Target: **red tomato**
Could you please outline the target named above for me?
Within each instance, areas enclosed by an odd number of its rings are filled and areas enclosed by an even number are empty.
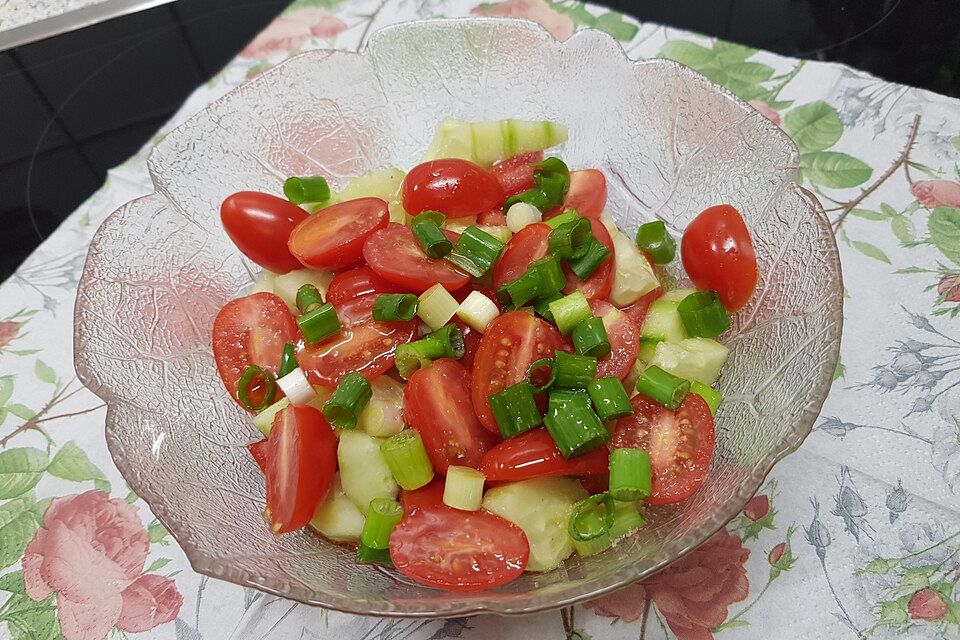
[[[605,299],[610,293],[612,286],[614,272],[613,272],[615,252],[613,243],[608,231],[603,223],[594,218],[590,218],[592,233],[610,252],[610,256],[585,280],[581,280],[565,263],[563,267],[567,282],[563,290],[564,295],[578,290],[582,291],[588,300]]]
[[[538,477],[555,476],[578,476],[600,474],[607,474],[609,466],[609,454],[606,447],[602,447],[587,454],[570,459],[565,459],[557,447],[553,439],[545,428],[537,428],[497,444],[484,455],[480,469],[484,474],[488,482],[517,481]]]
[[[676,411],[672,411],[641,394],[635,396],[630,400],[635,414],[620,419],[609,444],[610,448],[640,448],[649,452],[653,474],[652,483],[652,496],[646,501],[652,504],[671,504],[687,498],[697,490],[705,478],[712,458],[715,436],[713,419],[707,404],[699,395],[690,392]]]
[[[708,208],[698,215],[685,229],[681,243],[682,260],[686,272],[698,289],[716,291],[728,311],[735,312],[745,306],[753,294],[758,276],[756,255],[750,234],[740,213],[732,206],[724,204]]]
[[[593,314],[601,318],[611,346],[611,353],[599,360],[597,364],[597,378],[612,376],[623,379],[629,374],[636,360],[639,348],[640,336],[640,328],[627,314],[605,301],[601,300],[594,300],[589,303]]]
[[[219,312],[213,323],[213,350],[218,372],[226,388],[238,404],[237,383],[248,365],[256,365],[273,372],[278,367],[285,342],[297,342],[300,338],[299,329],[286,304],[277,296],[271,293],[261,292],[228,302]]]
[[[405,490],[401,490],[400,499],[405,514],[410,514],[415,510],[423,507],[441,505],[445,486],[445,482],[443,478],[435,477],[430,483],[418,489],[410,491]]]
[[[470,398],[470,374],[460,363],[449,359],[440,359],[411,375],[404,391],[404,404],[403,413],[405,422],[418,430],[421,435],[436,472],[444,476],[449,465],[457,465],[478,468],[483,455],[497,439],[483,429],[474,413]]]
[[[650,306],[653,302],[662,296],[664,292],[662,288],[658,287],[643,296],[632,304],[622,309],[623,312],[633,319],[637,326],[642,327]]]
[[[609,490],[609,474],[605,473],[591,476],[584,476],[580,478],[580,483],[588,493],[592,495],[605,492]]]
[[[493,290],[520,277],[524,273],[531,262],[547,255],[549,237],[552,230],[547,224],[537,223],[526,226],[510,238],[494,265],[492,272]]]
[[[360,267],[339,273],[331,281],[326,292],[326,301],[336,306],[370,294],[395,293],[401,293],[405,290],[377,275],[374,271],[367,267]]]
[[[391,222],[387,227],[372,234],[364,245],[363,255],[368,264],[379,276],[405,290],[417,293],[421,293],[438,282],[449,291],[454,291],[468,285],[470,276],[445,260],[429,258],[422,250],[409,227]],[[457,234],[444,230],[445,235],[454,243],[459,238]]]
[[[468,371],[472,371],[476,353],[483,335],[465,323],[459,317],[454,317],[453,322],[459,326],[462,332],[464,341],[464,355],[459,361]]]
[[[274,419],[268,441],[267,470],[267,509],[274,533],[283,533],[295,530],[307,524],[328,493],[336,468],[337,437],[319,410],[311,407],[291,405],[280,411]]]
[[[266,476],[267,470],[267,458],[269,446],[268,440],[265,437],[264,439],[248,444],[247,448],[251,456],[263,474]]]
[[[372,312],[375,296],[365,296],[334,305],[343,328],[339,333],[313,345],[304,345],[301,341],[296,358],[311,384],[334,388],[348,372],[357,371],[371,381],[393,366],[396,345],[414,340],[418,336],[417,321],[380,322],[373,319]]]
[[[395,568],[404,575],[429,586],[453,590],[479,590],[497,587],[513,580],[522,573],[529,556],[529,545],[523,530],[505,519],[486,511],[464,512],[442,505],[419,508],[406,516],[390,535],[390,555]]]
[[[493,165],[490,170],[499,182],[504,192],[505,197],[509,197],[534,187],[534,174],[537,164],[543,160],[544,156],[543,151],[537,151],[517,155]]]
[[[368,197],[346,201],[326,208],[303,221],[293,230],[288,243],[290,251],[307,267],[321,269],[339,269],[360,262],[365,241],[373,232],[386,226],[389,220],[388,204],[381,199]]]
[[[502,209],[494,209],[487,212],[480,214],[477,219],[477,223],[481,225],[494,226],[506,226],[506,216]]]
[[[476,354],[473,369],[472,393],[473,407],[481,424],[493,433],[500,434],[487,397],[525,378],[531,363],[542,358],[551,358],[556,350],[564,347],[563,340],[558,330],[544,320],[524,311],[514,311],[499,316],[492,322],[483,336]]]
[[[423,163],[412,168],[406,175],[402,189],[403,208],[412,216],[427,210],[435,210],[443,213],[449,218],[475,216],[502,205],[505,199],[503,188],[491,172],[469,161],[458,159],[440,159]]]
[[[604,209],[607,198],[607,187],[605,177],[599,170],[593,169],[573,171],[570,174],[570,186],[563,203],[562,210],[573,209],[578,211],[582,217],[598,218]]]
[[[264,193],[244,191],[229,195],[220,206],[221,220],[227,234],[240,251],[253,262],[275,273],[285,273],[302,267],[301,262],[288,250],[288,240],[294,228],[310,215],[303,209],[282,198]]]

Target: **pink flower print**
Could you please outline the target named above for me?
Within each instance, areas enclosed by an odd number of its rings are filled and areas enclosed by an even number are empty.
[[[559,41],[564,41],[572,35],[575,29],[575,25],[573,21],[568,15],[557,12],[544,0],[506,0],[506,1],[491,5],[482,4],[475,7],[471,10],[471,14],[490,16],[524,18],[539,23]]]
[[[945,274],[941,279],[937,287],[938,293],[945,296],[945,301],[950,302],[960,302],[960,274]]]
[[[284,14],[275,19],[266,29],[258,34],[240,53],[240,57],[260,59],[279,53],[288,53],[299,50],[311,37],[330,39],[347,29],[347,25],[337,17],[329,15],[324,9],[316,7],[305,7]]]
[[[926,588],[917,591],[911,598],[907,607],[907,611],[910,617],[915,620],[928,621],[936,621],[942,619],[948,612],[948,607],[940,593],[930,588]]]
[[[756,521],[766,516],[770,510],[770,503],[768,495],[758,495],[748,501],[743,510],[745,516],[752,521]]]
[[[11,321],[0,321],[0,349],[1,349],[11,342],[18,334],[21,324],[22,323]]]
[[[183,602],[182,596],[178,591],[174,582],[169,578],[153,574],[147,574],[141,576],[122,592],[122,610],[116,626],[124,632],[142,632],[171,621],[177,617]]]
[[[926,180],[912,183],[910,190],[924,208],[931,209],[939,206],[960,207],[960,183],[946,180]]]
[[[748,103],[765,117],[779,127],[781,123],[781,118],[780,114],[765,102],[758,100],[750,100]]]

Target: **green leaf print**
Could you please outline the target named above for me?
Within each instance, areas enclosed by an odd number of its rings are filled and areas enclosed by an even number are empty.
[[[35,366],[35,372],[36,376],[40,381],[55,385],[58,383],[58,377],[53,368],[52,368],[41,360],[37,359]]]
[[[11,398],[14,388],[14,381],[13,376],[2,376],[0,379],[0,406],[3,406]]]
[[[657,56],[671,59],[696,69],[701,69],[715,58],[716,53],[712,50],[693,43],[681,40],[667,41],[660,50]]]
[[[723,72],[733,81],[747,85],[756,85],[770,79],[774,72],[773,68],[765,64],[754,62],[740,62],[735,64],[723,65]]]
[[[959,135],[952,138],[951,141],[953,145],[958,152],[960,152],[960,135]]]
[[[916,240],[916,231],[914,223],[908,218],[902,215],[898,215],[890,219],[891,230],[898,239],[903,243],[908,243]]]
[[[928,229],[931,243],[935,245],[945,257],[954,263],[960,265],[960,209],[941,206],[935,208],[928,219]]]
[[[330,10],[334,10],[342,4],[343,0],[294,0],[287,8],[284,12],[285,14],[298,9],[314,7]]]
[[[156,521],[148,526],[148,535],[151,543],[160,543],[165,544],[165,539],[169,534],[165,527],[157,521]]]
[[[25,594],[25,586],[22,571],[16,571],[3,575],[0,579],[0,591],[21,594]]]
[[[7,601],[0,610],[0,620],[5,621],[10,632],[11,640],[63,640],[56,616],[55,595],[40,602],[35,602],[26,595],[14,594]]]
[[[63,479],[78,482],[94,480],[105,480],[105,476],[99,468],[90,461],[86,453],[73,441],[69,441],[58,450],[47,469],[50,474]],[[109,493],[109,482],[105,488]]]
[[[32,510],[33,503],[32,499],[12,500],[0,505],[0,569],[11,566],[20,560],[28,543],[32,538],[40,526],[40,522]]]
[[[622,42],[629,42],[634,38],[639,30],[638,26],[626,21],[620,13],[614,11],[610,11],[594,18],[592,26],[607,33],[616,39]]]
[[[36,416],[36,412],[23,404],[17,403],[10,403],[6,407],[10,414],[14,415],[24,420],[30,420]]]
[[[835,381],[842,378],[845,378],[846,368],[842,362],[838,361],[834,372],[833,379]]]
[[[861,241],[852,241],[852,246],[862,254],[888,264],[891,264],[889,257],[878,247],[870,243]]]
[[[910,620],[907,609],[911,596],[907,595],[895,600],[882,601],[876,606],[877,618],[876,627],[890,627],[905,631],[910,624]]]
[[[48,464],[48,456],[44,451],[31,447],[9,449],[0,453],[0,499],[6,499],[18,497],[34,488],[40,480]]]
[[[805,177],[812,183],[825,187],[838,189],[855,187],[869,180],[872,174],[872,168],[860,160],[841,152],[817,151],[801,155],[801,168]]]
[[[713,49],[719,58],[725,62],[740,62],[749,58],[758,53],[758,50],[735,43],[721,40],[717,40],[714,45]]]
[[[850,214],[854,216],[874,221],[884,221],[890,218],[889,216],[882,212],[864,209],[856,208],[851,210]]]
[[[171,562],[171,559],[167,558],[158,558],[151,563],[143,573],[150,573],[155,572],[159,570]]]
[[[855,575],[875,574],[876,575],[885,575],[895,568],[899,566],[901,560],[895,559],[889,559],[881,557],[876,557],[865,565],[862,569],[855,572]]]
[[[794,108],[783,117],[782,128],[796,142],[802,153],[822,151],[832,146],[838,142],[843,132],[843,127],[836,109],[824,101],[817,101]]]

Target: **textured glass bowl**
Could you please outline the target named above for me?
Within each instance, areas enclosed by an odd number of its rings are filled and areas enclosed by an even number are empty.
[[[454,616],[484,612],[529,613],[590,599],[647,576],[701,544],[740,511],[777,460],[797,447],[809,432],[828,391],[837,360],[842,321],[841,276],[834,236],[817,200],[794,183],[799,153],[784,133],[737,98],[686,67],[662,59],[632,63],[612,38],[598,31],[583,30],[561,45],[533,23],[488,18],[409,23],[378,31],[362,54],[316,50],[289,60],[225,96],[169,134],[154,150],[148,164],[157,192],[126,205],[106,219],[92,243],[76,306],[76,366],[83,383],[108,403],[107,442],[120,472],[177,540],[198,572],[308,603],[355,613],[404,616]],[[218,205],[231,192],[248,189],[278,193],[285,176],[323,174],[338,188],[349,178],[378,167],[415,165],[442,117],[468,120],[515,118],[556,120],[570,126],[569,141],[560,154],[572,167],[601,166],[609,180],[609,209],[627,234],[657,215],[679,232],[705,206],[726,201],[740,208],[752,232],[760,268],[759,288],[724,340],[733,349],[719,385],[726,399],[718,414],[716,452],[705,484],[692,498],[676,506],[650,509],[643,535],[594,558],[573,558],[553,572],[527,575],[492,592],[448,593],[416,585],[390,571],[354,564],[352,553],[302,532],[273,537],[263,522],[264,482],[244,446],[257,436],[247,416],[230,400],[217,376],[209,344],[212,321],[220,306],[249,288],[252,273],[219,226]]]

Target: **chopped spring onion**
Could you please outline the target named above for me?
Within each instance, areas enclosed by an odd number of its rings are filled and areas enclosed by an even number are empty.
[[[636,237],[636,244],[648,254],[656,264],[668,264],[674,259],[676,251],[676,243],[667,230],[665,225],[662,221],[658,220],[640,225]]]
[[[549,219],[543,222],[554,229],[559,227],[564,224],[577,220],[580,216],[577,210],[569,209],[564,212]]]
[[[731,326],[730,318],[717,293],[713,291],[699,291],[686,297],[679,303],[677,310],[688,336],[693,337],[712,338],[721,334]]]
[[[402,379],[407,379],[418,369],[428,366],[433,360],[441,358],[449,358],[459,360],[464,356],[465,348],[462,331],[455,323],[443,327],[414,342],[398,345],[395,354],[395,365]]]
[[[298,317],[296,321],[307,344],[314,344],[341,331],[341,325],[335,309],[331,304],[326,303]]]
[[[419,304],[418,298],[415,295],[409,294],[380,294],[375,300],[372,313],[374,319],[378,321],[407,321],[412,319],[418,310]]]
[[[651,462],[649,453],[645,450],[634,448],[615,448],[610,453],[609,478],[609,491],[613,498],[622,501],[633,501],[650,497],[651,493]]]
[[[331,195],[331,191],[325,178],[321,176],[313,176],[311,177],[291,177],[285,180],[283,187],[283,191],[286,198],[293,203],[299,205],[303,203],[320,203],[329,200]]]
[[[629,534],[643,527],[645,523],[644,516],[638,511],[636,502],[621,502],[615,501],[615,507],[614,522],[608,533],[592,540],[584,542],[574,541],[574,546],[578,554],[582,556],[588,556],[600,553],[611,547],[615,542]],[[587,513],[581,522],[588,530],[602,527],[603,517],[594,510]]]
[[[568,261],[569,268],[581,279],[585,279],[592,275],[601,264],[610,257],[611,253],[600,241],[595,238],[588,243],[585,251],[582,256]]]
[[[555,319],[549,307],[550,303],[560,299],[564,296],[559,293],[554,294],[539,298],[534,305],[534,309],[537,315],[541,316],[550,323],[555,323]]]
[[[381,497],[372,499],[366,512],[366,517],[361,534],[360,540],[363,545],[372,549],[388,549],[390,536],[393,529],[400,521],[403,515],[403,508],[396,500]]]
[[[609,354],[611,350],[611,346],[602,319],[595,315],[578,323],[571,333],[575,349],[578,354],[591,356],[599,359]]]
[[[697,394],[704,399],[710,410],[711,414],[715,415],[718,408],[723,400],[723,395],[717,390],[698,381],[691,381],[690,392]]]
[[[434,478],[434,471],[420,434],[417,430],[408,428],[385,440],[380,447],[385,460],[398,485],[405,490],[415,490],[429,483]]]
[[[609,434],[596,414],[591,407],[589,398],[586,394],[574,391],[555,390],[550,392],[547,414],[543,418],[547,429],[565,459],[589,453],[605,443],[609,438]]]
[[[542,424],[543,420],[533,395],[535,390],[528,381],[524,380],[491,395],[487,398],[497,424],[504,439],[508,439]]]
[[[554,318],[557,328],[564,334],[568,334],[582,321],[592,316],[590,306],[584,294],[579,290],[549,303],[549,309]]]
[[[535,208],[542,213],[551,207],[551,202],[548,195],[538,188],[534,187],[513,196],[507,198],[503,206],[503,211],[508,211],[515,205],[519,203],[526,204]]]
[[[316,398],[316,393],[304,374],[303,370],[298,367],[283,377],[277,380],[277,384],[293,405],[304,405],[308,404]]]
[[[329,399],[323,406],[322,412],[324,416],[331,425],[339,429],[356,429],[360,414],[372,397],[372,389],[370,383],[360,373],[353,371],[344,376]]]
[[[483,334],[492,321],[500,315],[499,309],[495,303],[486,296],[478,291],[474,290],[460,304],[456,313],[459,318],[472,328]]]
[[[356,561],[359,564],[367,564],[371,563],[392,566],[392,562],[390,556],[389,548],[381,549],[376,549],[369,547],[361,542],[358,546],[357,550]]]
[[[422,219],[413,221],[411,229],[420,246],[428,257],[436,259],[442,258],[448,255],[453,249],[453,244],[444,234],[436,222],[431,219]]]
[[[621,381],[616,377],[611,376],[591,381],[588,385],[587,389],[596,411],[602,421],[613,420],[633,413],[628,396]]]
[[[535,186],[545,194],[552,206],[560,205],[570,186],[570,178],[568,166],[561,160],[555,157],[549,157],[540,162],[534,174]]]
[[[543,358],[536,361],[531,364],[528,371],[527,380],[536,392],[541,392],[545,391],[551,387],[555,380],[555,363],[553,359]],[[543,377],[538,374],[545,368],[549,369],[549,373],[544,383],[539,385],[535,383],[535,379]]]
[[[672,410],[676,410],[683,401],[690,389],[690,382],[674,375],[656,366],[646,368],[636,383],[637,391]]]
[[[615,510],[614,500],[608,491],[593,495],[578,502],[574,507],[571,514],[569,524],[569,533],[571,538],[576,541],[583,542],[598,538],[608,533],[613,525]],[[592,518],[588,518],[587,515],[596,511],[602,505],[604,511],[603,518],[599,523]]]
[[[459,304],[453,296],[438,282],[419,296],[419,303],[417,314],[434,332],[447,324],[459,308]]]
[[[443,503],[448,506],[462,511],[476,511],[480,509],[482,500],[485,477],[483,473],[471,467],[452,465],[447,470],[443,496]]]
[[[411,219],[411,225],[424,220],[429,220],[435,223],[439,227],[443,227],[446,221],[446,217],[442,212],[434,210],[425,210]]]
[[[554,294],[560,292],[566,284],[566,279],[563,273],[558,256],[554,255],[548,255],[531,263],[527,270],[536,272],[539,282],[539,296]]]
[[[256,365],[248,365],[237,382],[237,389],[238,399],[245,408],[251,411],[258,412],[264,410],[272,404],[276,393],[276,383],[272,373]],[[260,394],[260,400],[256,402],[251,395]]]
[[[295,300],[297,308],[301,314],[306,314],[320,307],[323,303],[323,299],[321,293],[315,285],[311,283],[305,283],[298,288]]]
[[[525,202],[516,202],[508,208],[506,215],[506,220],[508,228],[514,233],[518,232],[522,229],[529,225],[541,222],[542,218],[542,212],[534,206]]]
[[[597,359],[591,356],[572,354],[557,350],[554,357],[555,386],[560,388],[575,389],[585,389],[596,376],[597,364]]]
[[[593,238],[590,221],[585,218],[578,218],[572,221],[562,224],[553,230],[549,237],[549,251],[564,259],[568,260],[582,255],[588,247],[589,242]]]
[[[479,278],[487,273],[505,246],[503,242],[477,226],[473,225],[464,230],[453,249],[446,257],[448,261],[464,270],[475,278]]]
[[[277,377],[282,378],[299,366],[295,353],[295,345],[288,341],[284,346],[279,366],[277,372]]]
[[[537,297],[540,293],[540,281],[539,274],[536,269],[528,268],[521,276],[512,281],[498,287],[496,292],[498,299],[505,308],[515,309],[521,307]]]

